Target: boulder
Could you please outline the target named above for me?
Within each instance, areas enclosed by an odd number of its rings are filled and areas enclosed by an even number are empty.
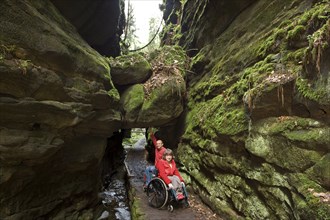
[[[169,123],[179,116],[183,112],[183,108],[186,90],[184,78],[183,77],[185,73],[185,64],[186,57],[184,51],[179,47],[172,47],[166,46],[150,54],[149,58],[153,71],[152,76],[143,84],[139,84],[128,87],[121,95],[121,101],[124,114],[123,115],[124,127],[130,128],[135,127],[147,127],[164,125]]]
[[[152,72],[151,67],[151,66],[147,60],[140,54],[136,53],[132,53],[132,54],[120,56],[115,58],[116,59],[110,59],[111,72],[112,80],[116,85],[129,85],[141,83],[145,82],[150,76]]]

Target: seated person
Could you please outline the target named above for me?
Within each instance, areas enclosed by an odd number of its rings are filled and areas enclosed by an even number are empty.
[[[156,138],[153,132],[151,132],[150,135],[151,138],[154,146],[155,148],[155,165],[153,166],[148,166],[145,171],[145,175],[146,179],[145,181],[144,188],[146,188],[146,187],[151,180],[152,178],[152,174],[156,175],[157,176],[156,172],[157,172],[156,168],[154,167],[157,167],[157,163],[162,159],[163,154],[166,149],[163,144],[163,141],[159,139],[158,141]]]
[[[184,181],[179,172],[176,166],[176,164],[174,160],[173,151],[170,149],[166,149],[163,155],[163,158],[157,164],[157,170],[158,168],[160,178],[164,180],[164,181],[169,187],[169,188],[174,190],[175,194],[174,194],[178,200],[184,199],[182,186],[184,185]]]

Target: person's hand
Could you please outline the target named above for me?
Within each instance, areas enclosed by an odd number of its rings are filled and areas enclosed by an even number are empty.
[[[172,183],[169,183],[168,185],[170,189],[173,189],[173,187]]]

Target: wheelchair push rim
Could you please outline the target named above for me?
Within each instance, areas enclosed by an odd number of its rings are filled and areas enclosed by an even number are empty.
[[[165,183],[162,179],[158,178],[155,178],[151,180],[147,187],[147,192],[148,202],[150,206],[157,208],[163,208],[166,204],[168,200],[169,194]]]

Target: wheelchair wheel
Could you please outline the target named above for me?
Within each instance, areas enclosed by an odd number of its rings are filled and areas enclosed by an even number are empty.
[[[168,200],[168,193],[165,182],[161,179],[159,178],[155,178],[151,180],[147,187],[147,191],[148,201],[149,205],[155,208],[160,208],[164,207]]]

